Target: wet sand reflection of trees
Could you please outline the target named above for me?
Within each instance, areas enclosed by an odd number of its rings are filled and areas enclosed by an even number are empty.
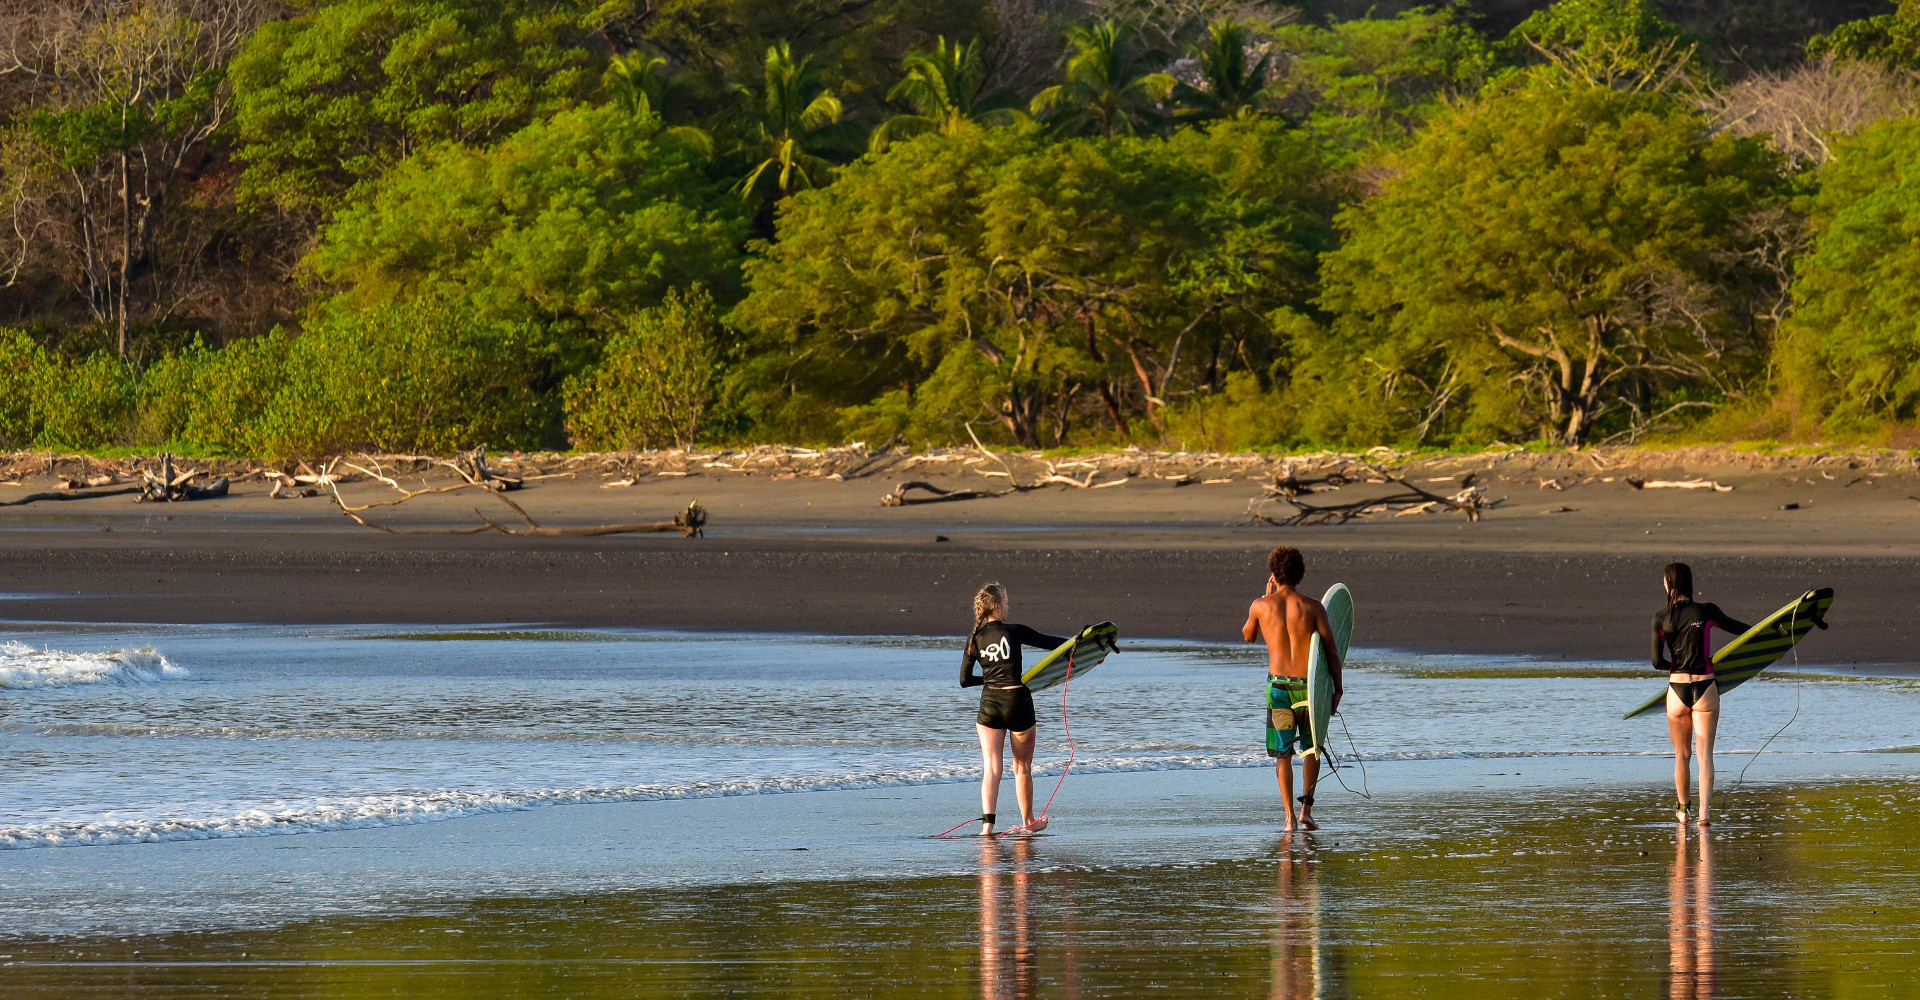
[[[1697,860],[1690,860],[1687,826],[1680,825],[1675,840],[1675,859],[1670,879],[1669,912],[1670,973],[1669,1000],[1711,1000],[1715,996],[1716,964],[1713,911],[1713,870],[1711,834],[1704,830],[1699,833]]]

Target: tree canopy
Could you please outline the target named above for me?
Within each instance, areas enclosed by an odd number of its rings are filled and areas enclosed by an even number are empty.
[[[997,441],[1038,447],[1198,441],[1239,446],[1599,442],[1667,433],[1883,434],[1920,419],[1920,302],[1913,299],[1913,123],[1920,108],[1920,0],[1805,3],[1743,28],[1739,11],[1638,0],[1314,6],[1310,13],[1234,3],[816,0],[40,0],[0,10],[0,378],[0,439],[35,448],[168,443],[284,456],[347,446],[653,446],[739,440]],[[428,391],[437,364],[459,392]],[[332,411],[340,420],[295,419],[300,406]]]
[[[1341,215],[1345,243],[1327,258],[1325,305],[1337,315],[1317,373],[1325,382],[1355,381],[1388,409],[1373,421],[1378,433],[1400,436],[1546,437],[1567,443],[1585,443],[1609,417],[1673,405],[1680,387],[1725,394],[1740,391],[1756,376],[1765,347],[1740,299],[1743,288],[1760,277],[1742,273],[1744,252],[1759,237],[1752,220],[1783,192],[1776,156],[1759,139],[1708,138],[1696,112],[1656,95],[1629,95],[1602,88],[1571,89],[1535,84],[1461,110],[1436,124],[1394,161],[1400,172],[1379,195]]]

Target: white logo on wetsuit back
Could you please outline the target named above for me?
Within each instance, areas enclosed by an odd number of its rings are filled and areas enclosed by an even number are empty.
[[[1007,637],[1002,637],[1001,639],[980,649],[979,654],[982,660],[993,662],[997,662],[1007,659],[1011,653],[1011,646]]]

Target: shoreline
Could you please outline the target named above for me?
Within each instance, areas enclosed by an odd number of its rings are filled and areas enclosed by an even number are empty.
[[[230,497],[165,505],[118,498],[0,508],[0,594],[0,615],[15,620],[90,622],[462,624],[515,622],[689,630],[861,635],[963,634],[973,589],[990,579],[1010,586],[1024,616],[1035,622],[1118,622],[1123,634],[1231,642],[1264,577],[1265,551],[1289,543],[1306,553],[1309,593],[1340,579],[1353,588],[1361,613],[1356,644],[1421,652],[1632,661],[1645,656],[1661,565],[1676,558],[1694,564],[1702,598],[1755,618],[1815,585],[1835,587],[1834,628],[1802,644],[1802,662],[1812,666],[1914,663],[1915,602],[1904,583],[1920,571],[1920,472],[1848,470],[1835,456],[1802,457],[1805,468],[1752,468],[1751,463],[1608,467],[1611,483],[1582,455],[1440,456],[1398,470],[1411,481],[1467,465],[1499,505],[1474,523],[1457,514],[1428,513],[1311,527],[1270,527],[1248,517],[1264,483],[1250,473],[1218,483],[1137,476],[1110,490],[1055,486],[989,499],[883,508],[896,477],[882,471],[838,479],[707,468],[605,489],[587,473],[530,483],[509,495],[543,525],[578,526],[667,518],[696,497],[711,514],[704,539],[659,534],[582,537],[383,533],[349,522],[327,496],[271,500],[267,481],[237,482]],[[466,491],[381,509],[383,521],[400,532],[471,528],[485,496]],[[971,470],[931,471],[922,464],[911,474],[953,489],[1007,482]],[[1731,490],[1631,489],[1625,478],[1717,481]],[[393,499],[390,487],[367,479],[340,486],[350,504]],[[1307,499],[1341,501],[1382,488],[1359,481]],[[0,491],[3,499],[52,485],[31,477]],[[1585,462],[1579,476],[1545,467]]]

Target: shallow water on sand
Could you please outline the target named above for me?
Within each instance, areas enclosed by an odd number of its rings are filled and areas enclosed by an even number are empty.
[[[581,632],[204,627],[0,633],[0,755],[16,764],[0,808],[0,849],[256,836],[399,824],[559,804],[923,784],[973,778],[978,767],[970,717],[977,694],[956,688],[957,641]],[[1345,732],[1333,742],[1367,760],[1664,754],[1664,726],[1658,714],[1623,723],[1618,713],[1658,688],[1658,681],[1631,665],[1506,662],[1355,651]],[[1259,658],[1246,647],[1138,642],[1075,686],[1066,709],[1081,773],[1262,765]],[[1920,744],[1920,684],[1824,677],[1753,685],[1735,694],[1719,740],[1723,752],[1759,748],[1814,688],[1822,712],[1782,731],[1767,748],[1778,753],[1883,750]],[[1040,695],[1043,773],[1064,764],[1059,691]]]
[[[11,625],[0,629],[0,997],[207,994],[292,996],[1081,995],[1534,997],[1868,995],[1920,973],[1920,912],[1906,900],[1920,861],[1918,760],[1898,750],[1920,745],[1920,684],[1845,676],[1763,679],[1727,696],[1719,821],[1709,839],[1677,838],[1660,805],[1671,800],[1663,719],[1618,719],[1660,683],[1637,665],[1534,662],[1357,651],[1348,681],[1352,749],[1373,769],[1371,801],[1322,785],[1323,832],[1283,838],[1260,733],[1261,659],[1249,647],[1123,641],[1124,654],[1074,682],[1068,706],[1077,758],[1054,832],[1038,839],[985,845],[924,839],[974,810],[973,694],[956,688],[957,641],[497,630]],[[1042,771],[1055,774],[1065,758],[1058,690],[1040,696]],[[1734,787],[1747,751],[1766,745],[1749,784]]]
[[[0,949],[0,994],[15,997],[238,995],[287,997],[440,996],[982,996],[1440,997],[1444,998],[1900,996],[1920,970],[1920,911],[1909,890],[1916,875],[1914,783],[1904,780],[1748,788],[1740,820],[1701,836],[1577,794],[1456,793],[1372,803],[1366,828],[1263,838],[1255,849],[1213,859],[1110,866],[1069,859],[1059,838],[953,845],[973,868],[968,874],[468,900],[389,917],[338,917],[275,929],[11,943]]]

